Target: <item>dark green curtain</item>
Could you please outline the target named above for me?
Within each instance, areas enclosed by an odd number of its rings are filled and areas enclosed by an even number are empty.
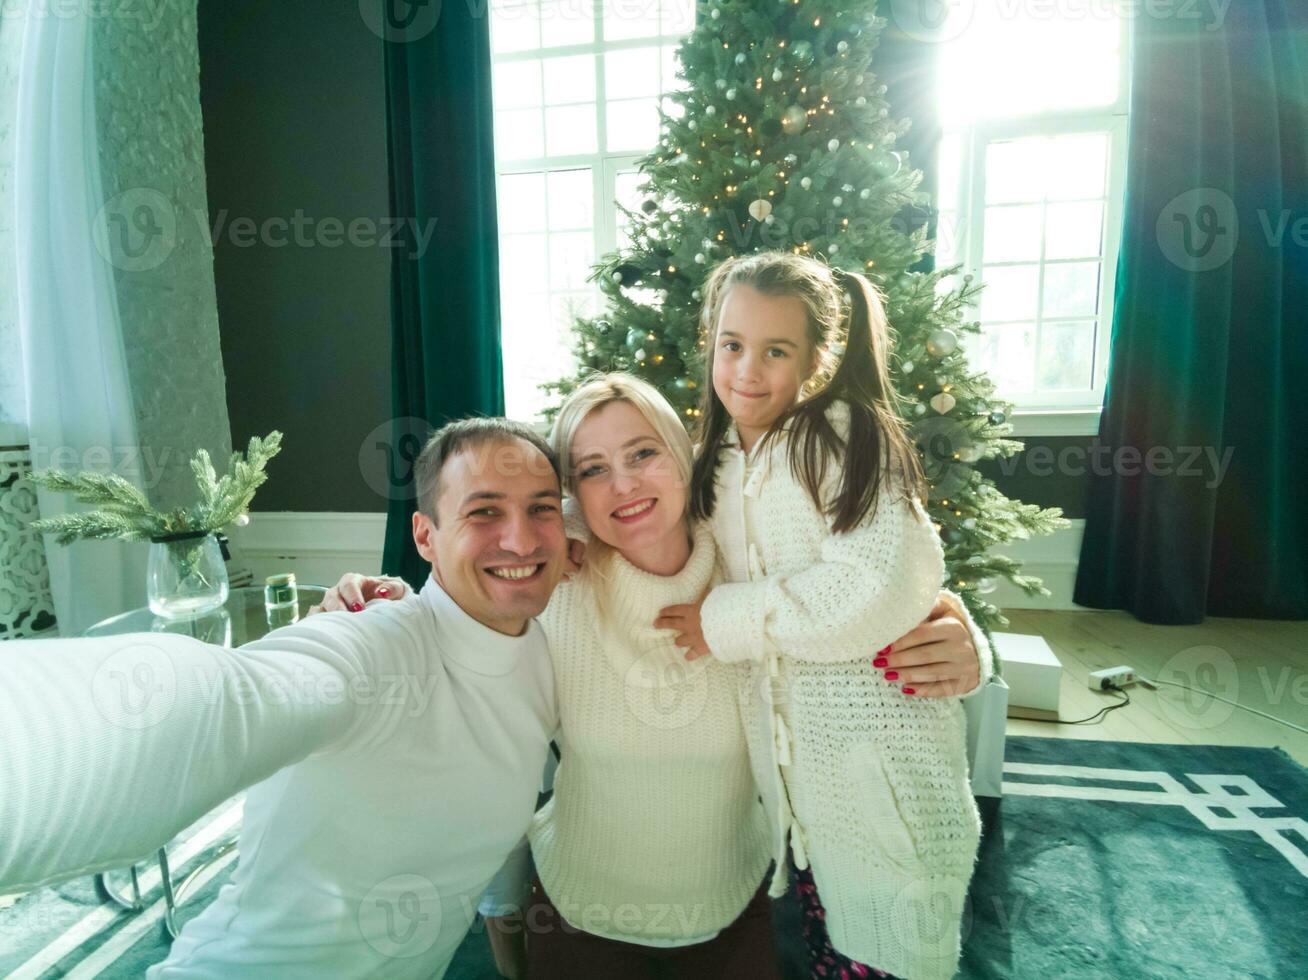
[[[886,96],[893,118],[908,118],[911,122],[908,132],[897,141],[896,149],[906,151],[910,167],[923,171],[923,181],[918,187],[930,196],[932,205],[908,208],[901,216],[905,230],[909,231],[926,224],[933,239],[937,231],[937,211],[934,205],[938,184],[938,158],[942,135],[937,104],[937,70],[940,45],[904,33],[896,27],[894,19],[890,18],[875,53],[871,69],[887,88]],[[930,272],[935,268],[934,254],[928,253],[913,267],[915,271]]]
[[[422,440],[420,419],[434,427],[465,415],[502,415],[504,402],[501,356],[489,21],[484,5],[453,3],[437,5],[434,25],[422,19],[433,14],[429,5],[412,4],[404,14],[417,19],[397,20],[394,0],[377,0],[385,26],[385,57],[391,215],[412,220],[405,228],[410,240],[393,250],[391,301],[394,429],[391,447],[390,492],[383,569],[419,587],[430,572],[412,544],[411,520],[415,507],[410,468]],[[435,229],[425,250],[420,250],[413,227]]]
[[[1098,441],[1108,460],[1121,451],[1139,453],[1092,477],[1074,599],[1081,606],[1128,609],[1145,623],[1194,624],[1206,616],[1299,619],[1308,615],[1308,522],[1302,517],[1308,478],[1303,441],[1308,435],[1308,404],[1301,387],[1308,374],[1308,7],[1302,0],[1242,0],[1229,6],[1223,19],[1136,16],[1127,186],[1108,383]]]

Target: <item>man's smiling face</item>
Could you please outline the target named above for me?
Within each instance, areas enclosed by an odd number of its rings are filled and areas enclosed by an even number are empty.
[[[466,448],[445,460],[434,505],[437,521],[421,512],[414,515],[414,537],[420,554],[432,563],[435,579],[465,612],[488,627],[509,635],[521,635],[529,619],[542,613],[565,569],[566,543],[562,521],[560,488],[553,467],[539,449],[524,440],[508,437]]]

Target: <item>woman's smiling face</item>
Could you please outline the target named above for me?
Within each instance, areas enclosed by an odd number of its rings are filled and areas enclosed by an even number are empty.
[[[570,452],[577,497],[591,532],[628,558],[663,545],[669,534],[684,534],[684,519],[688,493],[672,455],[645,417],[629,402],[617,400],[591,411],[576,429]]]

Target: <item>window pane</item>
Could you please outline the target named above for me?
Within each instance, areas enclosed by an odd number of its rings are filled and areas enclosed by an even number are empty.
[[[1095,332],[1095,321],[1081,321],[1048,323],[1041,326],[1038,374],[1040,389],[1047,390],[1088,389],[1092,387],[1093,344]]]
[[[597,145],[595,105],[588,105],[550,108],[545,109],[546,151],[550,156],[595,153]]]
[[[604,0],[603,10],[604,36],[606,40],[621,40],[657,36],[660,32],[660,0]]]
[[[567,45],[592,43],[595,38],[595,14],[592,0],[542,0],[540,16],[542,47],[557,47]]]
[[[550,257],[550,287],[554,290],[574,290],[584,288],[594,260],[593,234],[589,231],[551,234],[549,239]]]
[[[1025,205],[986,208],[985,215],[984,262],[988,265],[995,262],[1036,261],[1040,260],[1042,225],[1042,209],[1040,205]]]
[[[660,56],[661,88],[664,92],[689,89],[689,84],[685,79],[677,77],[681,66],[676,54],[678,49],[674,46],[666,46],[661,49]]]
[[[695,5],[694,0],[663,0],[661,5],[662,15],[662,32],[666,35],[670,34],[677,35],[688,33],[694,26],[694,19]]]
[[[502,175],[499,180],[497,190],[497,211],[499,227],[502,232],[517,232],[544,231],[546,226],[546,214],[545,175],[540,173]]]
[[[541,157],[544,152],[544,142],[542,116],[540,109],[508,110],[495,113],[495,148],[497,157],[502,160],[510,160]]]
[[[986,147],[986,204],[1033,202],[1043,200],[1047,168],[1045,154],[1045,139],[1026,139],[991,143]]]
[[[1107,133],[1089,133],[1059,137],[1051,140],[1048,147],[1047,171],[1048,175],[1047,194],[1053,200],[1080,199],[1102,197],[1105,192],[1107,163],[1108,137]]]
[[[500,264],[502,270],[512,270],[513,277],[506,292],[544,292],[548,285],[548,272],[546,240],[545,234],[507,234],[500,237]]]
[[[572,229],[590,229],[593,221],[593,200],[594,192],[592,171],[588,168],[551,172],[548,177],[548,202],[550,226],[551,230]]]
[[[634,150],[646,150],[653,147],[659,139],[658,99],[639,99],[607,103],[607,129],[608,151]]]
[[[1043,303],[1043,313],[1044,317],[1092,316],[1097,312],[1099,284],[1099,262],[1049,265],[1045,266],[1045,277]]]
[[[999,390],[1005,393],[1033,390],[1033,356],[1035,327],[1034,323],[987,324],[971,349],[976,351],[970,355],[978,369],[990,375]]]
[[[539,17],[537,4],[531,0],[493,0],[491,8],[491,37],[493,53],[497,54],[536,49],[539,45]]]
[[[652,48],[625,49],[619,52],[611,52],[605,55],[606,77],[606,98],[613,100],[660,94],[660,49]]]
[[[1009,0],[972,0],[966,3],[935,4],[949,9],[949,18],[942,31],[945,42],[939,64],[939,106],[946,125],[963,125],[980,118],[1110,104],[1118,98],[1122,25],[1121,5],[1111,3],[1066,5],[1049,3],[1014,3]]]
[[[981,318],[986,321],[1021,320],[1035,317],[1037,308],[1040,265],[1032,265],[986,268],[982,276],[984,287],[981,293]]]
[[[544,93],[546,105],[574,104],[581,102],[593,102],[595,98],[595,68],[593,55],[575,56],[545,59],[544,64]]]
[[[495,63],[493,70],[493,102],[496,110],[536,107],[542,105],[541,63],[537,58],[527,60]]]
[[[1102,243],[1103,204],[1099,202],[1080,202],[1047,205],[1045,254],[1047,259],[1060,259],[1097,257],[1101,255]]]

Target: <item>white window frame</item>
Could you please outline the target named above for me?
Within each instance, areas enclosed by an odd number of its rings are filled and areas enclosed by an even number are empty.
[[[1130,18],[1123,15],[1118,100],[1103,107],[984,118],[966,126],[945,127],[944,138],[959,140],[959,184],[956,191],[958,234],[957,262],[962,263],[962,272],[981,277],[985,227],[985,166],[987,146],[996,141],[1106,131],[1109,140],[1104,232],[1092,389],[1043,393],[1035,400],[1022,400],[997,390],[997,396],[1014,404],[1011,419],[1015,436],[1080,436],[1097,434],[1105,391],[1113,321],[1117,265],[1123,224],[1127,161],[1131,45]]]
[[[585,168],[590,168],[593,182],[594,254],[597,259],[617,248],[616,182],[619,174],[636,171],[638,162],[650,151],[598,152],[593,153],[524,158],[501,162],[498,150],[495,154],[496,181],[503,176],[530,174]],[[605,73],[605,54],[627,50],[680,45],[683,34],[659,34],[646,37],[529,49],[492,55],[492,65],[514,62],[593,54],[595,70],[596,147],[607,146],[607,99]],[[604,3],[595,2],[595,36],[602,39]],[[525,420],[543,433],[549,427],[541,417]],[[591,283],[590,288],[597,303],[603,298],[598,285]],[[660,100],[667,97],[668,91],[656,96]],[[507,393],[510,381],[506,376],[505,387]]]

